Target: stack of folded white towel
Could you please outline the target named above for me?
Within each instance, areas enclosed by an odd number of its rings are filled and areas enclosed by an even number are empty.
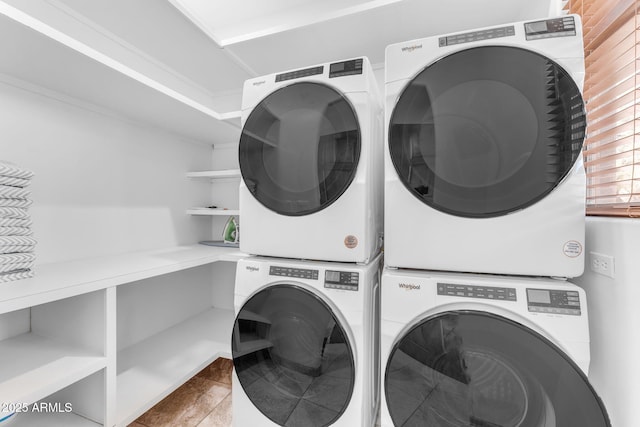
[[[32,268],[35,261],[35,255],[34,251],[36,243],[31,228],[32,223],[28,210],[31,203],[29,186],[34,173],[24,169],[12,163],[0,160],[0,283],[32,277],[33,273]]]

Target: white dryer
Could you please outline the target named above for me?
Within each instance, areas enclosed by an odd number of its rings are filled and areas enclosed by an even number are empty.
[[[388,266],[435,270],[522,275],[576,277],[582,274],[584,266],[585,177],[581,151],[585,134],[585,111],[581,93],[584,77],[584,59],[581,24],[578,16],[570,15],[551,19],[517,23],[395,44],[386,48],[385,155],[385,262]]]
[[[239,163],[242,176],[239,198],[242,232],[239,248],[247,254],[304,259],[365,263],[377,253],[381,246],[383,201],[382,106],[375,78],[367,57],[323,64],[247,80],[244,85],[242,105],[242,132],[239,144]]]
[[[235,306],[236,316],[232,339],[232,352],[234,367],[232,393],[234,427],[298,426],[302,427],[339,426],[372,426],[379,406],[379,281],[381,270],[381,255],[366,265],[318,262],[253,257],[238,261],[235,290]]]
[[[590,358],[588,321],[585,293],[581,288],[561,280],[390,269],[383,272],[381,291],[381,367],[382,371],[381,426],[419,426],[584,427],[604,427],[611,426],[605,408],[587,379]]]

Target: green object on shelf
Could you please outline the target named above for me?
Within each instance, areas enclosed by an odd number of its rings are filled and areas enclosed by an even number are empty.
[[[224,228],[223,233],[223,243],[239,243],[239,226],[235,217],[231,216],[227,221]]]

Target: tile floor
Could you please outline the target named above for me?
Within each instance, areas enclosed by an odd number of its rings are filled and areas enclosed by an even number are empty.
[[[132,423],[127,427],[232,427],[231,384],[231,378],[233,363],[230,359],[219,358],[196,375]],[[379,417],[375,427],[379,427]]]
[[[128,427],[232,427],[231,387],[231,377],[233,362],[229,359],[219,358],[196,375],[132,423]]]

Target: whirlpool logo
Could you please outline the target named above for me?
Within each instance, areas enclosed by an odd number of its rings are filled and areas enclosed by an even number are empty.
[[[408,291],[420,290],[421,289],[420,285],[418,285],[410,283],[399,283],[398,286],[401,289]]]
[[[422,49],[423,45],[421,44],[419,45],[414,45],[401,48],[401,51],[404,52],[410,53],[418,49]]]
[[[245,269],[250,272],[256,272],[260,270],[259,267],[251,266],[246,266]]]
[[[260,80],[262,81],[257,81],[252,83],[254,87],[255,86],[259,86],[262,85],[266,83],[266,80]]]

